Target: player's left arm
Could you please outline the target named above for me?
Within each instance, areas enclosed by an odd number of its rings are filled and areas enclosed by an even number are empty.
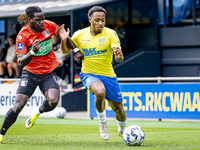
[[[124,58],[122,51],[119,47],[113,47],[112,49],[115,57],[115,61],[117,62],[121,62],[125,59]]]
[[[111,44],[110,44],[112,48],[114,56],[115,56],[115,61],[118,62],[122,62],[124,59],[123,53],[121,49],[119,38],[116,32],[111,32],[110,37]]]

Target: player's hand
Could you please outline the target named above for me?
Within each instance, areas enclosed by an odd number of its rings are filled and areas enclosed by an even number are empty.
[[[118,62],[122,62],[124,59],[122,51],[119,47],[113,47],[113,52],[115,56],[115,61]]]
[[[59,28],[59,36],[61,39],[62,40],[66,40],[69,36],[70,31],[68,27],[67,30],[67,32],[64,27],[66,25],[62,24]]]
[[[75,53],[74,57],[75,61],[77,61],[79,64],[83,59],[84,61],[84,56],[82,52],[81,51],[77,51],[79,52]]]
[[[40,44],[40,40],[35,40],[32,45],[32,49],[34,53],[38,52],[41,47]]]

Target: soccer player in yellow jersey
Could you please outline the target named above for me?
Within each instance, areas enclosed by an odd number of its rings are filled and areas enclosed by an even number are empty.
[[[114,30],[105,27],[106,17],[106,10],[99,6],[94,6],[89,10],[88,15],[89,21],[91,26],[81,30],[79,30],[73,34],[72,39],[74,43],[80,50],[83,53],[84,57],[81,70],[80,77],[85,87],[91,91],[95,96],[95,105],[100,124],[100,135],[102,139],[106,140],[109,138],[109,134],[107,126],[105,106],[105,98],[108,102],[115,113],[116,120],[118,124],[118,132],[121,137],[126,126],[126,114],[123,107],[122,101],[122,97],[118,83],[117,78],[112,66],[113,54],[116,62],[122,62],[124,58],[121,48],[118,36]],[[71,49],[67,48],[68,40],[68,34],[70,33],[65,31],[64,26],[61,26],[59,33],[61,40],[62,38],[61,48],[63,52],[67,53],[71,51]]]

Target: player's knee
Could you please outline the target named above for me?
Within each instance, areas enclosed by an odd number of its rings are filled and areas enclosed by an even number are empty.
[[[117,110],[116,108],[116,113],[118,114],[122,114],[122,110],[118,108]]]
[[[123,108],[119,106],[120,107],[116,107],[115,110],[115,112],[119,115],[123,115],[124,110],[123,109]]]
[[[100,90],[96,92],[95,95],[97,99],[102,99],[102,101],[105,97],[105,93],[104,90]]]
[[[13,108],[13,112],[17,114],[19,114],[23,108],[23,106],[21,106],[17,105],[16,107],[16,104]]]
[[[55,97],[51,99],[50,98],[49,103],[50,107],[55,108],[57,105],[59,101],[59,98],[57,97]]]

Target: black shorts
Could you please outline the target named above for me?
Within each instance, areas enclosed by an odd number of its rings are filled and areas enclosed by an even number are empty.
[[[37,86],[39,86],[40,89],[45,96],[45,93],[48,89],[53,88],[60,90],[60,88],[58,84],[56,79],[56,75],[52,72],[44,74],[34,74],[28,71],[24,70],[23,70],[21,79],[17,92],[17,94],[24,94],[28,96],[30,98],[34,92]]]

